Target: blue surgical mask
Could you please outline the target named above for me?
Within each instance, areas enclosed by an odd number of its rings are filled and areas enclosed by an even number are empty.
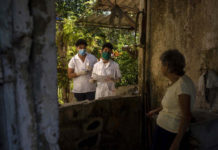
[[[84,56],[86,53],[86,49],[80,49],[79,52],[80,55]]]

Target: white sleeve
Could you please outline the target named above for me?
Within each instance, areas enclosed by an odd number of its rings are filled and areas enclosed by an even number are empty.
[[[92,76],[90,77],[95,78],[96,71],[97,67],[95,64],[92,71]]]
[[[68,68],[74,69],[75,67],[75,63],[73,57],[68,64]]]
[[[178,86],[177,91],[177,95],[186,94],[191,96],[191,91],[189,85],[190,84],[188,84],[183,81],[182,80]]]
[[[117,79],[121,78],[121,73],[119,68],[119,64],[114,65],[116,66],[115,69],[115,78]]]
[[[94,64],[98,62],[98,60],[94,55],[95,59]]]

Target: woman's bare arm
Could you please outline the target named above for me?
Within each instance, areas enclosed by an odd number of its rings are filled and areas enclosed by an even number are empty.
[[[182,120],[181,120],[178,133],[171,146],[170,150],[174,150],[178,149],[181,141],[189,125],[191,118],[191,112],[190,107],[191,99],[189,95],[185,94],[181,94],[180,96],[179,94],[179,104],[182,114]]]

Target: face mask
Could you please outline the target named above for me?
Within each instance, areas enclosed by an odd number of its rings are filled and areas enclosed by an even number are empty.
[[[105,60],[109,60],[111,55],[111,53],[109,52],[103,52],[102,54],[102,58]]]
[[[86,53],[86,49],[80,49],[79,52],[80,55],[84,56]]]

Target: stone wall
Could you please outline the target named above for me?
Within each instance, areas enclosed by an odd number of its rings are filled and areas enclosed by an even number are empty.
[[[152,91],[151,95],[152,105],[153,107],[157,105],[160,101],[166,87],[169,81],[162,75],[160,68],[160,63],[159,58],[161,54],[166,50],[170,49],[175,48],[181,51],[185,56],[187,65],[185,70],[187,74],[192,78],[197,88],[199,78],[202,73],[202,68],[204,68],[206,63],[207,69],[213,69],[217,74],[218,72],[218,14],[218,0],[192,0],[188,1],[174,0],[152,0],[150,4],[150,30],[148,36],[149,46],[149,50],[148,50],[150,62],[147,64],[149,69],[148,75],[150,74],[151,87]]]
[[[129,98],[121,97],[123,98],[114,97],[112,98],[107,98],[103,100],[98,100],[90,102],[83,102],[79,104],[68,104],[60,108],[60,138],[59,142],[61,149],[68,150],[94,150],[98,149],[105,150],[134,150],[132,149],[141,150],[141,141],[142,119],[142,107],[141,102],[138,97],[127,97]]]

